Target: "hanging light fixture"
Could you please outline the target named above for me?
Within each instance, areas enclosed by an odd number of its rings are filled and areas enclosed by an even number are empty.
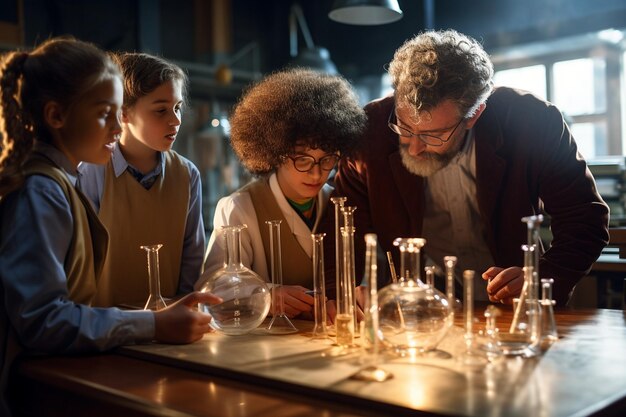
[[[337,74],[337,69],[335,65],[331,60],[329,51],[325,47],[316,46],[313,41],[301,7],[298,3],[294,3],[291,7],[289,17],[290,54],[293,58],[289,65],[296,67],[303,67],[331,74]],[[306,46],[299,51],[298,48],[298,26],[300,27]]]
[[[400,8],[397,0],[335,0],[329,14],[329,18],[335,21],[342,23],[356,25],[379,25],[394,22],[402,18],[403,13]]]

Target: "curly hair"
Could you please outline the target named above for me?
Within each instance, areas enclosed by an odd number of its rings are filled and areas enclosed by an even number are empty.
[[[493,65],[488,55],[476,40],[453,30],[424,32],[407,41],[395,52],[394,57],[389,66],[389,70],[397,104],[410,106],[415,110],[415,114],[419,119],[419,113],[430,111],[444,100],[451,99],[457,103],[462,116],[466,118],[472,117],[480,105],[484,102],[493,89]]]
[[[149,94],[167,81],[180,81],[183,97],[187,96],[188,78],[184,71],[178,66],[160,57],[144,53],[127,52],[125,53],[112,54],[113,58],[121,68],[123,76],[124,92],[124,102],[123,107],[128,108],[134,106],[138,99]]]
[[[99,82],[110,77],[121,77],[119,69],[104,51],[92,44],[69,37],[61,37],[47,40],[31,52],[17,51],[6,53],[0,60],[0,135],[2,139],[0,159],[0,197],[16,189],[23,183],[22,165],[28,156],[36,140],[50,143],[53,139],[44,120],[44,107],[49,101],[54,101],[67,108],[80,99],[85,92]]]
[[[366,117],[350,84],[342,77],[328,75],[304,69],[289,69],[271,74],[251,87],[242,97],[236,106],[230,121],[231,125],[230,139],[232,147],[245,168],[255,176],[263,176],[272,173],[283,163],[286,156],[294,152],[295,146],[304,146],[329,152],[338,152],[343,155],[348,154],[355,148],[365,128]]]

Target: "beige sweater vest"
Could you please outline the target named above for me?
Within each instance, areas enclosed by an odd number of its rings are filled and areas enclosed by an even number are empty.
[[[143,307],[149,295],[149,277],[147,267],[147,253],[139,247],[143,245],[164,244],[159,252],[160,286],[163,297],[175,297],[179,281],[185,229],[189,203],[190,174],[187,166],[177,153],[170,151],[164,153],[165,163],[165,175],[160,175],[150,189],[146,189],[126,170],[120,177],[115,176],[112,162],[108,163],[105,172],[104,188],[99,213],[100,218],[109,231],[110,238],[109,253],[99,285],[94,305],[99,306],[132,305]]]
[[[281,227],[282,273],[284,285],[299,285],[308,288],[313,288],[312,261],[303,249],[291,231],[282,212],[275,199],[267,179],[259,179],[243,187],[241,191],[248,192],[255,208],[259,230],[262,238],[268,269],[271,264],[271,253],[269,227],[265,222],[271,220],[282,220]]]
[[[106,258],[108,235],[105,228],[94,211],[87,197],[73,186],[64,172],[45,157],[35,153],[26,165],[24,174],[28,176],[36,174],[45,175],[56,181],[62,188],[71,207],[74,224],[72,235],[72,242],[64,264],[64,269],[66,274],[69,299],[77,303],[90,305],[96,293],[100,275]]]
[[[64,263],[69,299],[76,303],[89,305],[96,293],[98,278],[101,272],[106,255],[108,235],[106,230],[99,220],[86,196],[74,187],[64,172],[43,155],[33,154],[25,165],[24,172],[26,177],[33,175],[45,175],[57,182],[61,187],[70,205],[74,224],[72,232],[72,241]],[[6,394],[10,366],[22,349],[14,330],[9,323],[5,313],[0,313],[0,391],[0,399]],[[0,400],[0,414],[7,414],[8,410],[5,402]]]

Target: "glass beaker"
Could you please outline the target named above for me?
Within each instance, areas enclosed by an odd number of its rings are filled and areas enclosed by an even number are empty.
[[[282,254],[280,236],[280,230],[281,220],[272,220],[264,222],[268,225],[270,240],[270,267],[272,283],[272,302],[273,306],[272,311],[273,316],[266,330],[272,334],[289,334],[297,332],[298,330],[287,316],[284,310],[283,284],[282,269]]]
[[[424,352],[434,350],[446,334],[452,323],[449,318],[450,312],[450,307],[446,298],[441,292],[421,282],[420,251],[427,240],[420,238],[398,238],[393,243],[400,248],[400,279],[398,283],[389,284],[379,292],[379,312],[380,330],[385,344],[401,355]]]
[[[216,271],[210,276],[200,290],[202,292],[210,292],[222,298],[223,302],[219,304],[199,304],[199,310],[211,314],[213,318],[210,326],[229,335],[239,335],[247,333],[258,327],[268,314],[271,304],[271,299],[268,287],[260,276],[242,264],[241,259],[241,231],[247,227],[245,224],[235,226],[226,226],[221,229],[222,235],[225,240],[225,260],[223,268]]]
[[[159,258],[158,251],[164,244],[156,244],[152,245],[144,245],[139,247],[147,252],[147,266],[149,278],[149,289],[150,293],[143,310],[150,310],[157,311],[167,307],[165,302],[161,295],[160,286],[160,279]]]
[[[326,299],[325,292],[325,281],[323,240],[326,234],[324,233],[319,233],[311,235],[313,246],[312,256],[313,264],[314,304],[314,318],[315,322],[312,334],[313,338],[328,338],[327,323]]]

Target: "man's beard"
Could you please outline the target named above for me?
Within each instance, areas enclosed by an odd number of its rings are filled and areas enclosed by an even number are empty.
[[[446,166],[458,155],[461,146],[454,146],[442,154],[428,152],[424,152],[419,156],[425,159],[419,161],[408,153],[408,145],[399,144],[399,149],[404,167],[410,172],[415,175],[426,177],[430,176],[437,172]]]

